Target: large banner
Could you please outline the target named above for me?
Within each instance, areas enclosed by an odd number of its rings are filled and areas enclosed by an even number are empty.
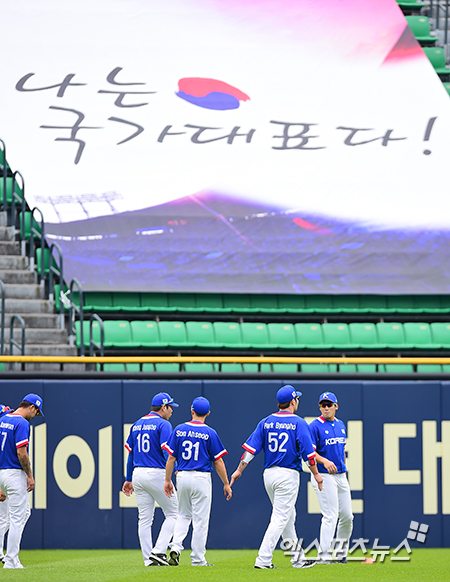
[[[27,199],[43,211],[49,240],[62,245],[66,278],[78,277],[86,290],[107,290],[312,293],[445,293],[450,287],[446,259],[450,225],[447,182],[441,176],[447,165],[450,128],[450,101],[436,73],[410,31],[396,1],[324,0],[239,1],[235,0],[58,0],[1,2],[4,23],[0,41],[2,55],[0,137],[6,141],[9,163],[25,176]]]
[[[229,453],[224,459],[229,475],[237,467],[243,451],[241,447],[261,419],[276,410],[276,391],[283,384],[279,381],[60,381],[4,381],[0,385],[0,401],[14,407],[28,391],[43,395],[45,418],[33,420],[31,455],[37,486],[31,496],[32,514],[25,530],[23,548],[138,548],[137,511],[134,495],[127,499],[122,492],[127,455],[123,445],[133,422],[148,412],[153,394],[167,390],[181,406],[174,410],[171,422],[174,427],[190,418],[190,406],[194,397],[203,395],[211,401],[210,425],[216,429]],[[450,382],[410,382],[310,381],[294,383],[303,392],[298,413],[309,421],[319,415],[317,403],[320,393],[331,389],[339,399],[338,417],[348,425],[347,466],[355,519],[352,540],[367,539],[366,547],[379,546],[397,548],[411,530],[412,521],[426,538],[408,538],[410,546],[429,547],[450,547]],[[213,499],[208,548],[258,548],[268,523],[271,509],[262,481],[263,457],[258,454],[235,485],[231,502],[225,502],[220,478],[213,474]],[[307,547],[318,537],[321,517],[315,493],[310,483],[310,474],[307,469],[302,475],[297,508],[297,531]],[[154,528],[159,529],[163,513],[157,509]]]

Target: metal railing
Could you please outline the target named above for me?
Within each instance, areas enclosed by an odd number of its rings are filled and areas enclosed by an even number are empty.
[[[20,207],[21,212],[23,217],[25,210],[26,206],[25,199],[25,186],[24,179],[22,175],[18,170],[13,173],[12,181],[11,204],[10,218],[9,219],[8,224],[15,227],[16,223],[16,201]],[[16,185],[20,186],[19,187],[19,194],[16,190]],[[17,178],[20,178],[21,186],[18,181]]]
[[[71,346],[75,346],[76,342],[75,317],[77,313],[79,314],[80,328],[80,354],[83,358],[85,353],[84,344],[84,328],[83,321],[84,323],[83,301],[84,303],[83,290],[81,284],[78,279],[74,278],[70,283],[69,290],[69,343]],[[74,290],[73,292],[74,287],[77,287],[79,295],[79,305],[77,306],[74,301],[73,296]],[[64,293],[62,289],[60,293]]]
[[[0,280],[1,300],[1,318],[0,341],[0,355],[4,355],[4,345],[5,311],[5,289],[4,284],[2,280]]]
[[[424,9],[428,17],[432,23],[435,30],[444,30],[444,44],[447,45],[448,41],[449,13],[449,8],[450,0],[429,0],[428,5]]]
[[[9,352],[12,357],[13,353],[13,347],[17,347],[21,352],[21,356],[25,356],[25,323],[22,317],[17,314],[12,314],[10,322],[10,335],[9,346],[10,344]],[[21,345],[16,341],[13,336],[14,330],[14,324],[16,320],[18,321],[21,326]],[[10,361],[9,369],[12,370],[13,368],[13,361]],[[24,364],[22,361],[21,368],[24,371]]]
[[[0,139],[1,150],[3,153],[3,167],[2,172],[3,194],[3,211],[6,217],[7,207],[7,167],[6,150],[6,146],[3,140]]]
[[[98,349],[100,353],[100,357],[104,357],[104,330],[103,321],[96,313],[90,315],[89,330],[89,353],[90,357],[95,356],[94,349]],[[100,331],[100,345],[93,339],[93,324],[95,320],[99,323]],[[93,370],[94,368],[94,364],[88,365],[88,369]]]
[[[60,288],[61,290],[64,284],[63,275],[63,257],[62,250],[58,243],[54,242],[50,247],[49,252],[49,298],[52,302],[54,299],[54,282],[53,280],[55,276],[58,277]],[[61,301],[60,302],[59,314],[60,318],[60,328],[64,330],[64,320],[63,305]],[[58,259],[57,261],[53,255],[55,248],[58,254]]]
[[[35,236],[40,240],[41,252],[40,279],[41,284],[45,277],[45,227],[43,215],[38,207],[34,207],[31,212],[30,231],[30,269],[34,271],[35,265]],[[39,224],[34,215],[37,212],[40,216],[40,231],[34,226],[35,222]]]

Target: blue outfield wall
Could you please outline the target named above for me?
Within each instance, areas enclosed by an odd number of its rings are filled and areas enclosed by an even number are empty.
[[[190,418],[190,404],[195,396],[202,395],[210,399],[212,411],[208,421],[218,432],[229,453],[225,460],[229,474],[236,468],[242,453],[241,446],[261,418],[276,410],[275,392],[284,382],[274,380],[262,381],[159,381],[5,380],[0,382],[0,402],[15,407],[27,392],[36,392],[43,396],[45,418],[33,420],[31,454],[37,486],[31,497],[32,514],[24,533],[22,548],[138,548],[137,511],[133,495],[130,503],[120,491],[124,478],[125,450],[123,445],[128,426],[149,410],[151,399],[156,392],[168,391],[180,405],[171,418],[173,426]],[[390,381],[378,382],[348,381],[310,381],[292,383],[303,392],[298,414],[309,419],[318,415],[317,400],[321,391],[332,390],[337,394],[340,406],[338,415],[348,426],[348,469],[355,517],[353,539],[363,538],[395,547],[405,538],[411,521],[429,525],[426,547],[450,547],[450,382],[423,382]],[[213,500],[208,548],[255,548],[259,546],[270,516],[270,505],[262,481],[262,455],[258,455],[234,487],[234,495],[229,503],[224,499],[220,479],[213,475]],[[318,536],[320,521],[316,497],[309,484],[310,473],[302,473],[300,493],[297,504],[297,533],[308,545]],[[163,515],[159,509],[155,512],[155,528],[159,528]]]

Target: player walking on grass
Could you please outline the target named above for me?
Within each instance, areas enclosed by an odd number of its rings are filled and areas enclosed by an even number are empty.
[[[241,476],[243,471],[260,450],[264,450],[264,484],[273,507],[271,519],[261,544],[255,564],[256,569],[274,569],[272,562],[273,553],[280,537],[297,547],[297,537],[295,529],[296,512],[295,507],[299,489],[302,458],[308,463],[319,488],[321,490],[323,478],[318,472],[315,462],[315,453],[306,421],[295,414],[299,405],[299,399],[302,394],[289,385],[285,385],[277,393],[279,411],[261,420],[252,434],[242,446],[246,451],[231,479],[231,486]],[[315,564],[315,560],[306,560],[302,551],[290,560],[294,568],[308,568]]]
[[[31,468],[28,452],[28,448],[30,433],[30,421],[37,415],[42,415],[42,398],[35,394],[27,394],[14,412],[9,412],[0,419],[0,488],[4,493],[9,504],[9,519],[10,523],[6,554],[4,564],[4,569],[21,569],[25,567],[20,563],[19,556],[20,544],[23,531],[27,520],[30,515],[30,509],[28,499],[28,493],[34,489],[35,482]]]
[[[346,429],[344,423],[335,416],[338,406],[338,402],[335,394],[331,392],[324,392],[319,398],[319,407],[321,415],[310,423],[310,429],[313,443],[315,447],[319,471],[323,478],[323,486],[321,490],[312,479],[312,484],[317,494],[322,516],[320,535],[320,550],[317,563],[329,564],[332,560],[332,543],[337,524],[338,525],[336,538],[339,545],[335,547],[339,552],[339,563],[347,563],[348,543],[353,527],[353,516],[351,506],[351,492],[346,474],[345,455]]]
[[[9,501],[6,497],[5,493],[0,489],[0,561],[4,564],[4,556],[3,552],[4,548],[4,537],[6,533],[9,528]],[[0,418],[9,412],[13,412],[10,407],[0,404]]]
[[[212,497],[211,473],[213,465],[224,485],[224,491],[227,501],[231,499],[232,493],[229,483],[224,462],[222,458],[227,452],[215,430],[205,424],[205,419],[210,413],[210,403],[205,397],[196,397],[193,402],[191,408],[192,420],[177,426],[168,442],[164,447],[170,455],[167,461],[164,489],[165,494],[170,498],[174,493],[174,489],[171,479],[175,464],[178,463],[177,482],[179,505],[179,514],[175,527],[173,539],[170,545],[170,555],[169,564],[174,565],[179,565],[179,556],[183,548],[183,543],[192,521],[193,526],[191,560],[192,566],[210,566],[205,557]]]
[[[166,555],[169,542],[172,537],[178,512],[178,503],[176,495],[169,499],[164,495],[164,487],[165,467],[167,454],[162,449],[172,432],[172,426],[168,421],[172,415],[174,407],[179,407],[167,393],[159,393],[154,396],[150,412],[134,423],[130,430],[125,446],[129,453],[126,479],[121,490],[129,497],[134,490],[139,511],[138,533],[145,566],[169,566]],[[153,548],[151,530],[156,501],[162,509],[165,516],[158,538]]]

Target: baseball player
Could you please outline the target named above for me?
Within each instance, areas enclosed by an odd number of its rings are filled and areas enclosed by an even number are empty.
[[[166,468],[166,478],[164,486],[164,493],[170,498],[174,493],[174,489],[171,479],[175,463],[178,462],[177,484],[179,503],[179,514],[175,527],[173,539],[170,545],[170,555],[169,564],[178,566],[180,553],[183,549],[183,544],[192,520],[193,530],[192,537],[191,566],[210,566],[205,557],[212,496],[211,474],[213,465],[224,485],[224,494],[227,500],[231,500],[232,492],[229,483],[224,462],[222,458],[227,452],[215,430],[205,424],[205,419],[210,413],[210,403],[205,397],[198,397],[193,400],[191,410],[192,420],[177,426],[164,448],[169,452]]]
[[[258,569],[270,569],[275,568],[272,562],[273,553],[280,537],[297,547],[297,537],[295,529],[296,510],[295,505],[299,489],[302,458],[307,462],[319,489],[321,490],[323,478],[318,472],[315,462],[315,453],[306,421],[295,414],[298,408],[301,392],[296,391],[291,385],[285,385],[277,391],[278,411],[261,420],[254,431],[242,446],[245,450],[238,467],[232,476],[231,485],[241,476],[243,471],[260,450],[264,450],[264,484],[273,507],[270,523],[263,538],[254,567]],[[298,552],[291,561],[294,568],[308,568],[315,564],[315,560],[306,560],[303,552]]]
[[[138,533],[145,566],[169,566],[166,555],[169,542],[172,536],[178,512],[178,503],[176,495],[169,499],[163,494],[166,459],[167,455],[162,449],[172,432],[172,426],[168,421],[172,415],[174,407],[178,407],[169,394],[163,392],[156,394],[153,398],[150,412],[132,425],[125,447],[129,453],[126,479],[121,490],[129,497],[134,490],[138,507],[139,518],[138,523]],[[151,525],[153,520],[156,501],[162,509],[165,516],[156,545],[152,547]]]
[[[20,542],[25,524],[30,514],[28,499],[28,492],[33,490],[35,484],[31,468],[28,452],[28,447],[30,432],[30,426],[29,421],[37,415],[44,416],[42,412],[42,398],[36,394],[27,394],[14,412],[9,412],[0,419],[0,436],[1,440],[0,453],[0,489],[4,492],[9,503],[9,515],[10,527],[4,565],[4,569],[22,569],[25,567],[20,563],[19,556]]]
[[[321,491],[313,480],[312,485],[316,491],[322,514],[320,534],[320,550],[317,563],[329,564],[332,560],[332,543],[337,524],[337,536],[338,544],[335,548],[339,563],[347,563],[348,543],[353,527],[353,516],[351,506],[351,496],[350,489],[346,474],[345,455],[346,429],[344,423],[335,416],[338,406],[338,402],[335,394],[331,392],[323,392],[319,398],[319,407],[321,415],[310,423],[311,436],[316,452],[316,459],[318,463],[318,469],[323,478],[323,486]]]
[[[9,501],[6,497],[5,493],[0,490],[0,561],[4,564],[4,556],[3,552],[4,548],[4,537],[6,533],[9,528]],[[10,411],[12,412],[11,407],[0,404],[0,418],[6,414]]]

